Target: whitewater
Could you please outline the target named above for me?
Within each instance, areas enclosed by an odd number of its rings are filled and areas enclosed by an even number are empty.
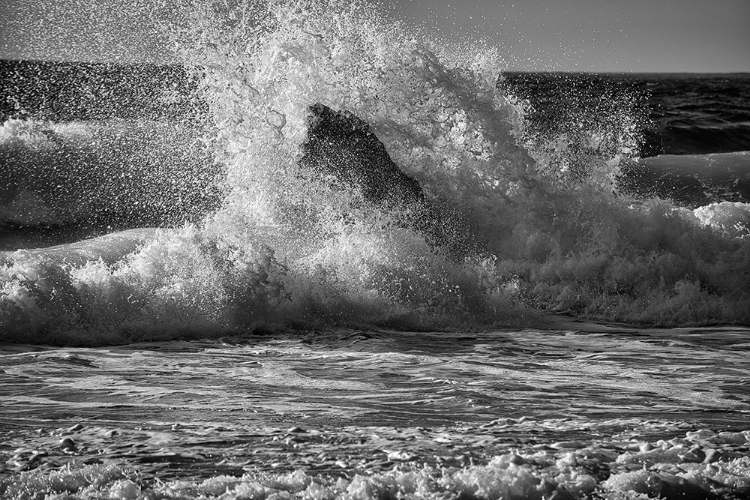
[[[0,130],[2,250],[0,256],[0,495],[4,498],[559,498],[746,498],[750,493],[750,377],[750,206],[739,189],[748,164],[745,151],[639,159],[645,119],[638,93],[611,85],[594,100],[537,121],[533,104],[503,79],[503,53],[476,41],[464,47],[445,43],[396,23],[367,3],[332,1],[248,1],[219,8],[211,2],[189,2],[169,30],[193,85],[188,93],[162,92],[150,116],[121,117],[99,109],[88,119],[47,120],[32,116],[8,118]],[[420,186],[426,201],[460,245],[451,246],[409,224],[410,207],[373,203],[362,189],[302,165],[310,128],[310,107],[318,103],[366,122],[395,164]],[[689,171],[701,188],[688,202],[628,185],[626,177],[644,166]],[[706,167],[719,164],[727,180],[705,181]]]

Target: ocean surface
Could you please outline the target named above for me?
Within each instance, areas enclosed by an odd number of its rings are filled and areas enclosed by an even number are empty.
[[[390,22],[372,6],[329,0],[260,2],[219,9],[209,2],[193,2],[172,35],[181,61],[167,66],[0,60],[0,498],[15,499],[646,499],[750,499],[750,75],[521,73],[508,71],[498,50],[484,46],[455,48]],[[318,103],[363,119],[399,168],[418,182],[428,203],[463,244],[458,249],[404,221],[408,207],[373,203],[357,186],[305,168],[299,158],[308,135],[309,106]]]

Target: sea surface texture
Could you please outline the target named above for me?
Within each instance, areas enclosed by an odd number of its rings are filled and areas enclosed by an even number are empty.
[[[501,51],[477,43],[456,47],[394,23],[374,7],[353,1],[261,1],[233,3],[186,2],[169,31],[181,61],[165,66],[0,60],[0,499],[579,499],[750,499],[750,75],[606,75],[508,72]],[[305,168],[311,105],[365,122],[425,208],[416,216],[406,205],[376,203],[362,187],[333,174],[350,171],[344,158],[326,170]],[[376,186],[380,199],[389,199],[388,186]]]

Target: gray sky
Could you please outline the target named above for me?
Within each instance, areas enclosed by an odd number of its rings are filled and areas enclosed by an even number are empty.
[[[511,69],[596,71],[677,72],[750,72],[750,0],[382,0],[390,15],[448,39],[483,38],[501,47]],[[164,61],[169,53],[150,18],[159,0],[0,0],[0,57],[79,60]]]
[[[750,0],[439,0],[388,0],[403,19],[422,20],[429,29],[436,29],[450,37],[471,35],[492,40],[506,50],[511,65],[525,69],[541,69],[591,71],[709,72],[750,71]]]

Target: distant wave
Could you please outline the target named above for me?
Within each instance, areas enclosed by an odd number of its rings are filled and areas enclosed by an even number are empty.
[[[724,201],[750,203],[750,152],[736,152],[732,153],[699,155],[663,155],[641,159],[636,163],[625,167],[619,179],[619,186],[621,190],[642,198],[658,198],[670,200],[678,205],[693,209],[710,204]]]
[[[684,154],[689,155],[738,152],[750,150],[750,123],[743,122],[718,125],[676,125],[672,124],[660,127],[650,134],[644,147],[649,156],[661,154]]]

